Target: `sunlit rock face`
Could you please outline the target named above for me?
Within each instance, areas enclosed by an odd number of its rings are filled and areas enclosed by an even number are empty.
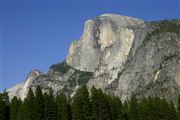
[[[113,67],[117,67],[117,65],[121,66],[121,65],[125,60],[127,55],[130,50],[135,34],[136,31],[133,29],[137,29],[141,27],[144,22],[141,20],[129,17],[121,16],[110,14],[104,14],[94,19],[86,21],[84,31],[82,36],[79,41],[75,41],[71,44],[67,58],[67,63],[77,69],[86,71],[90,71],[94,72],[98,67],[101,64],[107,64],[109,65],[105,68],[112,69]]]
[[[142,20],[129,17],[110,14],[104,14],[94,19],[90,20],[86,22],[83,34],[79,41],[77,41],[73,42],[71,46],[70,45],[69,53],[67,57],[67,63],[73,67],[80,70],[86,71],[90,71],[95,73],[93,80],[92,78],[88,83],[89,88],[93,85],[97,86],[95,87],[100,87],[104,89],[115,80],[118,76],[118,72],[124,70],[123,65],[126,61],[134,40],[136,36],[136,32],[137,32],[145,27],[145,25],[143,21]]]
[[[30,88],[35,92],[35,91],[38,85],[39,86],[42,88],[42,92],[45,93],[45,92],[48,93],[49,92],[49,88],[52,88],[54,92],[55,95],[60,94],[58,93],[64,92],[68,98],[74,95],[79,86],[86,84],[93,75],[93,73],[89,72],[80,71],[73,68],[68,65],[67,64],[66,62],[62,62],[62,63],[55,64],[51,66],[50,67],[48,72],[47,73],[43,73],[38,70],[34,70],[30,72],[27,78],[24,82],[24,83],[16,85],[13,87],[7,90],[9,92],[9,96],[11,100],[15,95],[23,100],[26,98],[26,97]]]
[[[15,96],[19,97],[24,100],[27,95],[28,92],[30,87],[32,86],[33,82],[38,76],[42,75],[42,72],[38,70],[34,70],[30,72],[27,78],[24,83],[16,85],[13,87],[9,89],[8,90],[10,98],[13,98],[11,97]]]
[[[24,99],[30,87],[35,90],[36,86],[40,85],[44,92],[47,92],[49,87],[53,89],[55,94],[56,94],[62,91],[66,93],[66,95],[72,97],[80,85],[85,84],[90,88],[93,86],[100,88],[105,92],[119,96],[124,101],[130,98],[132,94],[137,96],[139,98],[151,96],[159,96],[165,98],[169,101],[171,100],[176,104],[177,97],[180,92],[180,20],[149,22],[145,22],[139,19],[125,16],[110,14],[104,14],[93,19],[87,20],[85,24],[83,34],[79,40],[72,42],[66,59],[64,63],[53,65],[47,73],[43,73],[35,71],[31,73],[25,82],[14,87],[8,90],[11,97],[16,95]]]
[[[101,88],[106,92],[114,94],[121,97],[122,101],[129,99],[132,94],[136,95],[140,98],[146,96],[157,96],[164,97],[168,100],[176,101],[177,96],[180,92],[180,66],[179,68],[180,62],[179,63],[180,55],[180,39],[179,32],[175,31],[169,30],[168,21],[166,21],[165,25],[159,26],[155,25],[152,23],[144,23],[142,20],[130,17],[116,15],[110,14],[105,14],[91,20],[86,21],[84,32],[82,36],[79,41],[76,41],[70,46],[69,53],[66,60],[69,65],[77,69],[85,71],[90,71],[94,72],[93,78],[89,80],[87,84],[90,89],[92,85]],[[179,20],[174,23],[178,25],[180,24]],[[155,32],[157,28],[159,31]],[[172,20],[172,25],[174,24]],[[163,23],[159,23],[160,25]],[[173,26],[176,28],[177,26]]]

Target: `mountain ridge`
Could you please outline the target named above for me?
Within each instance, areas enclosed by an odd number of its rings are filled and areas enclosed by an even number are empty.
[[[145,22],[141,19],[113,14],[103,14],[93,19],[87,20],[85,24],[83,33],[80,39],[77,41],[72,42],[66,60],[63,62],[58,64],[52,65],[47,73],[41,73],[30,80],[28,87],[24,87],[30,77],[22,84],[16,87],[9,89],[10,97],[17,96],[21,97],[23,99],[22,95],[22,87],[27,91],[31,86],[34,90],[38,84],[43,88],[45,93],[50,86],[57,93],[64,90],[67,96],[72,96],[80,85],[85,84],[90,88],[93,86],[100,88],[105,92],[119,96],[123,101],[129,99],[131,95],[135,94],[139,98],[151,96],[158,96],[166,98],[169,101],[177,102],[176,99],[180,92],[180,24],[180,20],[168,20],[153,22]],[[26,97],[26,92],[24,92],[23,96]]]

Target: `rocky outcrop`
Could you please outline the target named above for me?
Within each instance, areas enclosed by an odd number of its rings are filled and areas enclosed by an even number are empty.
[[[93,85],[104,90],[106,92],[113,93],[121,97],[122,100],[127,100],[133,94],[140,98],[146,96],[157,96],[164,97],[169,100],[175,101],[177,97],[180,92],[180,84],[179,86],[180,78],[179,64],[180,56],[180,35],[178,27],[180,23],[180,20],[165,21],[146,23],[141,20],[129,17],[109,14],[104,14],[92,20],[88,20],[85,25],[85,29],[83,34],[80,40],[74,42],[70,48],[69,53],[67,59],[67,63],[73,67],[85,71],[90,71],[94,72],[93,78],[89,80],[87,84],[89,88]]]
[[[149,96],[156,96],[164,97],[169,100],[175,101],[177,98],[178,94],[180,94],[180,83],[179,85],[180,79],[180,46],[179,41],[180,43],[180,34],[173,33],[169,33],[165,32],[166,33],[161,33],[156,35],[152,35],[149,41],[144,42],[141,45],[137,50],[134,55],[135,56],[130,56],[129,60],[127,61],[125,70],[121,74],[118,80],[119,81],[118,86],[115,92],[117,96],[118,95],[122,97],[122,99],[126,99],[130,97],[132,93],[140,97]]]
[[[117,79],[119,71],[122,71],[124,68],[123,64],[125,64],[128,55],[132,47],[132,46],[134,39],[138,39],[138,41],[142,41],[144,36],[143,35],[145,34],[136,34],[142,31],[145,26],[144,22],[142,20],[129,17],[110,14],[104,14],[92,20],[88,20],[85,25],[85,28],[82,36],[80,40],[78,41],[73,42],[69,50],[69,53],[67,57],[67,63],[73,67],[84,71],[91,71],[95,73],[95,74],[94,78],[89,81],[88,86],[90,86],[94,85],[101,88],[105,89],[105,87],[113,82],[113,80]],[[138,37],[136,36],[139,35]]]
[[[20,98],[24,100],[30,88],[32,88],[33,91],[35,91],[36,87],[39,86],[43,89],[43,92],[49,92],[49,88],[52,88],[54,92],[54,94],[58,94],[58,93],[63,91],[68,97],[71,97],[75,92],[78,87],[84,84],[86,84],[93,75],[93,73],[89,72],[80,71],[73,68],[66,64],[66,62],[62,62],[62,63],[55,64],[51,66],[48,72],[49,73],[43,73],[38,70],[35,70],[31,71],[24,83],[20,84],[17,85],[9,89],[8,90],[10,98],[11,98],[14,96],[20,97]]]
[[[111,69],[114,67],[121,66],[125,60],[131,48],[132,43],[135,36],[136,29],[139,29],[144,26],[143,21],[141,20],[129,17],[121,16],[110,14],[104,14],[92,20],[88,20],[85,24],[85,26],[83,34],[79,41],[75,41],[71,44],[67,58],[67,63],[77,69],[84,71],[89,71],[94,72],[97,67],[100,66],[108,64],[108,65],[105,69]]]
[[[38,76],[42,75],[42,72],[38,70],[34,70],[30,72],[25,82],[21,84],[16,85],[13,87],[9,89],[8,90],[10,98],[14,97],[12,96],[17,96],[23,99],[25,98],[29,90],[29,89],[32,85],[34,81],[34,78],[35,80]]]
[[[35,89],[38,84],[42,87],[45,93],[51,86],[55,92],[55,94],[61,91],[65,91],[68,96],[72,96],[80,85],[85,84],[90,88],[94,85],[95,86],[102,89],[106,92],[119,96],[123,101],[128,99],[132,94],[137,96],[139,98],[150,96],[158,96],[163,97],[170,101],[171,100],[176,103],[176,99],[180,91],[180,20],[160,21],[147,23],[139,19],[130,17],[111,14],[104,14],[93,19],[86,21],[83,34],[79,41],[74,41],[71,45],[65,62],[57,64],[51,66],[48,73],[32,72],[25,82],[10,89],[9,90],[11,96],[17,95],[24,99],[30,86]],[[36,74],[30,75],[33,73],[38,73]]]

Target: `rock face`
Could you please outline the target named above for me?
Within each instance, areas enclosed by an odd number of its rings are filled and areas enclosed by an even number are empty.
[[[129,17],[115,15],[109,14],[104,14],[92,20],[88,20],[85,24],[85,28],[82,36],[79,41],[74,41],[70,47],[69,52],[67,58],[67,63],[77,69],[94,72],[95,70],[98,66],[102,66],[108,64],[105,68],[103,68],[108,70],[113,68],[113,67],[117,68],[118,66],[122,66],[123,62],[125,62],[127,57],[126,56],[128,55],[136,33],[135,29],[139,29],[144,26],[143,21],[141,20]]]
[[[79,85],[86,84],[90,89],[93,85],[102,89],[106,92],[120,96],[122,100],[127,100],[133,94],[140,98],[150,96],[159,96],[175,102],[179,93],[180,95],[180,20],[162,21],[147,23],[139,19],[130,17],[111,14],[104,14],[93,19],[86,21],[83,34],[79,41],[74,41],[71,45],[65,62],[51,66],[49,72],[45,74],[38,71],[31,72],[25,83],[19,85],[9,89],[10,95],[11,96],[17,95],[23,99],[26,95],[29,87],[35,88],[38,84],[42,87],[45,93],[51,86],[56,93],[64,90],[67,95],[72,96],[75,92]]]
[[[13,87],[8,90],[9,91],[9,95],[10,97],[15,95],[23,99],[25,98],[29,90],[29,89],[33,83],[34,79],[41,75],[43,73],[38,70],[33,70],[35,71],[31,71],[28,76],[25,82],[21,84],[19,84]]]
[[[34,70],[30,72],[27,78],[24,83],[20,84],[17,85],[9,89],[8,90],[10,98],[10,100],[13,96],[17,96],[24,100],[25,99],[30,88],[35,91],[36,87],[39,85],[43,90],[43,92],[49,92],[49,88],[52,88],[54,92],[54,94],[57,94],[62,91],[65,92],[68,97],[72,97],[70,96],[73,95],[78,87],[79,86],[83,84],[86,84],[93,75],[93,73],[89,72],[80,71],[73,68],[66,64],[66,62],[62,62],[51,66],[48,72],[49,73],[43,73],[38,70]]]

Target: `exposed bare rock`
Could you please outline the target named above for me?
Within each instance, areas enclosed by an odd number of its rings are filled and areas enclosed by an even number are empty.
[[[11,97],[16,95],[22,98],[25,97],[30,87],[34,90],[38,84],[42,87],[44,92],[47,92],[49,87],[52,87],[55,93],[56,94],[63,90],[69,96],[73,96],[79,85],[86,84],[90,89],[93,85],[107,92],[119,96],[123,101],[128,99],[133,94],[140,98],[150,96],[158,96],[163,97],[170,101],[171,99],[175,104],[178,95],[180,92],[180,20],[160,21],[147,23],[142,20],[136,18],[111,14],[105,14],[86,21],[83,34],[78,41],[74,41],[71,45],[65,62],[57,64],[51,66],[48,73],[43,73],[36,71],[31,72],[25,83],[16,86],[8,90]]]

